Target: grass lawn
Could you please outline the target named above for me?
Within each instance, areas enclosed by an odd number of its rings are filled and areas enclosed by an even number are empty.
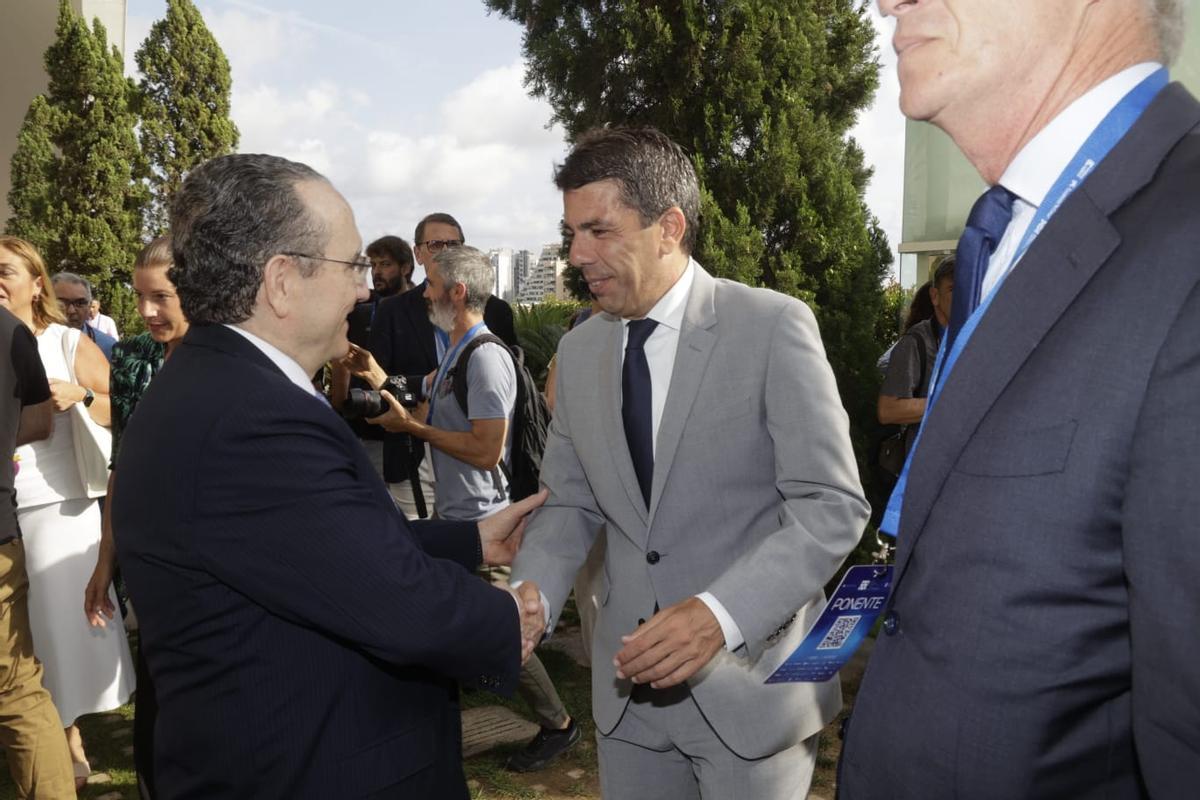
[[[505,745],[466,760],[465,769],[473,800],[564,800],[568,798],[600,798],[594,728],[591,715],[590,672],[565,653],[547,646],[537,651],[567,708],[583,729],[579,744],[543,771],[518,775],[504,769],[504,763],[522,744]],[[78,796],[91,800],[137,800],[138,795],[132,760],[132,704],[112,713],[92,715],[79,720],[94,773],[102,773],[108,781],[89,784]],[[815,796],[833,798],[836,765],[841,743],[837,734],[844,711],[823,733],[812,790]],[[463,694],[463,708],[502,704],[527,718],[533,718],[526,704],[518,698],[501,698],[488,692],[476,691]],[[852,703],[872,641],[868,641],[842,674],[847,707]],[[0,769],[0,800],[16,798],[6,769]],[[561,635],[566,635],[578,624],[572,607],[564,611]]]

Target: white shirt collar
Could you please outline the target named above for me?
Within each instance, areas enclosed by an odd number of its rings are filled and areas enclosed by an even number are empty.
[[[690,257],[687,266],[682,274],[671,288],[663,295],[646,316],[664,326],[675,331],[681,330],[686,305],[695,276],[695,262]],[[625,320],[626,328],[630,320]]]
[[[288,379],[311,395],[316,396],[317,392],[310,378],[298,362],[265,340],[236,325],[224,325],[241,335],[268,357],[284,374]]]
[[[1102,82],[1074,101],[1022,148],[1001,177],[999,183],[1031,206],[1040,206],[1054,183],[1099,124],[1124,96],[1162,65],[1154,62],[1144,62],[1125,69]]]

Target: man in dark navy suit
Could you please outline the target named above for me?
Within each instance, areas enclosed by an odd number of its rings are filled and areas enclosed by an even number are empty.
[[[510,692],[531,643],[522,639],[522,613],[514,595],[481,582],[469,571],[481,562],[503,563],[519,541],[523,516],[542,499],[473,524],[435,522],[411,527],[396,509],[359,442],[308,381],[323,363],[347,353],[346,314],[365,290],[366,263],[351,209],[329,182],[306,166],[266,155],[235,155],[212,160],[193,171],[176,196],[172,216],[174,263],[171,276],[193,328],[143,398],[124,438],[114,513],[119,560],[141,619],[141,640],[156,687],[160,710],[156,729],[158,790],[169,798],[467,798],[462,769],[457,683]]]
[[[1200,765],[1200,551],[1196,550],[1200,481],[1200,103],[1165,73],[1183,38],[1183,0],[879,0],[880,11],[894,18],[902,112],[940,127],[991,186],[975,204],[957,249],[952,302],[940,363],[916,444],[880,526],[899,538],[891,596],[848,726],[838,789],[841,800],[1195,797]]]

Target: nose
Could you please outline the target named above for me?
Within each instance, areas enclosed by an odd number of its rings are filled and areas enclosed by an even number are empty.
[[[591,249],[585,242],[586,236],[580,235],[576,235],[572,237],[568,253],[568,262],[573,266],[579,267],[591,262]]]
[[[146,298],[142,298],[137,303],[137,310],[140,316],[145,320],[147,320],[155,316],[157,310],[153,302]]]
[[[906,12],[918,4],[918,0],[878,0],[877,4],[881,15],[886,16],[895,16]]]

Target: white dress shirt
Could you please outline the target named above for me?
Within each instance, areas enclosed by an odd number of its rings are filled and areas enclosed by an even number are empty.
[[[695,279],[696,263],[691,259],[678,280],[651,309],[647,316],[658,323],[643,346],[649,368],[651,381],[652,440],[657,453],[657,439],[665,407],[686,306]],[[720,624],[728,651],[733,651],[744,645],[744,638],[732,617],[718,599],[708,591],[695,595],[709,607]],[[629,320],[623,323],[622,366],[624,357],[624,346],[627,342]]]
[[[319,395],[310,377],[295,360],[265,340],[236,325],[227,324],[224,326],[236,332],[246,339],[271,360],[285,375],[291,381],[307,393],[315,397]]]
[[[1097,85],[1072,103],[1026,144],[1009,165],[998,183],[1015,194],[1012,220],[991,258],[981,287],[981,299],[985,299],[1014,265],[1016,252],[1037,212],[1055,182],[1110,111],[1134,88],[1162,65],[1154,62],[1146,62],[1127,68]]]

